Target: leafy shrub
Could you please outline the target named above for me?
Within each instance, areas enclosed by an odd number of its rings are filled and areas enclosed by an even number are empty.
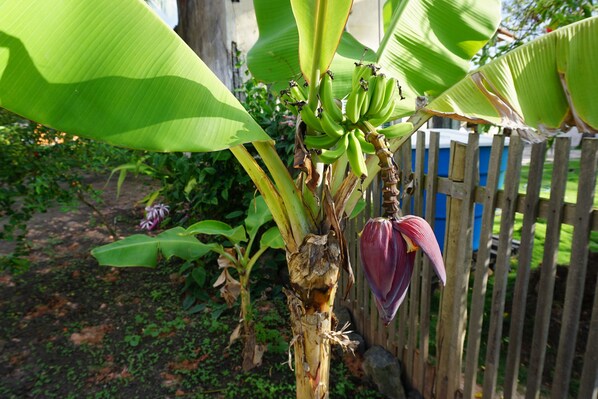
[[[97,192],[88,184],[84,183],[84,175],[89,172],[103,170],[112,163],[121,162],[131,155],[131,151],[119,149],[79,138],[36,124],[0,108],[0,180],[0,240],[15,241],[15,248],[13,252],[0,257],[0,268],[23,269],[27,263],[22,257],[28,250],[25,238],[27,231],[27,223],[35,213],[47,211],[48,208],[57,204],[69,206],[75,204],[79,198],[98,200]]]

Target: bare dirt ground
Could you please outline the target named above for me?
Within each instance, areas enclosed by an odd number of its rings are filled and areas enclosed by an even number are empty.
[[[182,309],[184,294],[177,264],[163,264],[156,269],[133,268],[119,269],[100,267],[90,253],[91,248],[111,242],[112,238],[89,207],[83,205],[66,211],[56,207],[31,219],[28,239],[31,246],[30,269],[19,276],[0,272],[0,398],[294,398],[294,374],[284,362],[288,359],[284,343],[288,341],[287,312],[283,297],[263,295],[253,302],[259,312],[262,336],[266,343],[279,342],[277,347],[269,345],[261,366],[249,372],[241,370],[241,339],[229,347],[229,337],[238,323],[238,308],[226,309],[216,318],[214,309],[225,306],[215,290],[203,311],[192,315]],[[144,209],[135,203],[151,190],[150,181],[129,179],[125,184],[125,194],[116,199],[116,179],[105,186],[106,176],[89,177],[95,187],[103,190],[103,203],[97,207],[122,237],[139,232],[138,225]],[[340,359],[333,360],[331,397],[380,398],[378,394],[350,374]],[[0,253],[9,251],[9,244],[0,242]]]

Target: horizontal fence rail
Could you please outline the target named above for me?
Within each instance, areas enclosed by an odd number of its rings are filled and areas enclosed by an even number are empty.
[[[382,345],[398,357],[413,385],[427,398],[559,398],[576,397],[580,399],[596,398],[598,391],[598,255],[591,255],[590,245],[598,236],[598,209],[594,205],[598,156],[598,138],[582,139],[579,173],[570,169],[570,142],[568,138],[556,138],[552,150],[554,154],[548,199],[543,197],[542,185],[547,148],[546,143],[532,144],[528,156],[527,179],[520,190],[524,143],[517,137],[494,136],[484,150],[485,159],[479,161],[482,147],[479,134],[468,134],[463,143],[452,142],[449,149],[440,144],[441,134],[418,132],[412,144],[408,142],[397,151],[397,163],[401,169],[402,212],[423,216],[430,224],[445,223],[443,255],[447,269],[447,285],[443,288],[432,273],[428,259],[418,254],[409,292],[394,321],[387,328],[380,320],[361,267],[359,258],[358,235],[368,218],[380,215],[380,182],[376,181],[363,193],[367,204],[363,213],[346,223],[350,260],[354,266],[356,283],[337,304],[348,308],[353,315],[354,329],[361,333],[368,345]],[[573,229],[569,265],[556,264],[563,225]],[[578,182],[576,203],[565,201],[566,184],[573,172]],[[344,292],[349,282],[342,276],[339,289]],[[446,220],[439,219],[439,208],[446,209]],[[541,262],[533,260],[539,249],[543,251]],[[545,228],[541,235],[536,228],[540,222]],[[436,199],[442,194],[446,195],[446,204]],[[483,168],[486,174],[484,183],[479,183]]]

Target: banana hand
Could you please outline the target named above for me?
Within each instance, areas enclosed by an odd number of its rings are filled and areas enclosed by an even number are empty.
[[[380,112],[385,104],[384,102],[386,87],[386,83],[388,79],[382,74],[378,74],[380,75],[372,76],[368,81],[370,101],[369,107],[366,113],[366,117],[369,119],[380,117]]]

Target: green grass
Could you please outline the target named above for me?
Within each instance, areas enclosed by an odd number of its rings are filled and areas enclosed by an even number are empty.
[[[573,226],[566,224],[562,224],[561,228],[557,261],[558,264],[569,264],[573,242]],[[535,226],[534,244],[531,267],[536,267],[542,262],[544,250],[543,244],[545,240],[547,223],[545,219],[538,219]],[[578,178],[580,169],[580,160],[571,160],[569,163],[569,172],[567,178],[567,184],[565,194],[565,202],[576,204],[577,197]],[[544,166],[543,175],[540,192],[540,197],[546,199],[550,198],[551,179],[553,174],[553,164],[549,163]],[[513,238],[516,240],[521,240],[521,233],[523,225],[523,214],[517,213],[515,217]],[[521,171],[521,175],[519,193],[526,194],[527,183],[529,174],[529,165],[524,165]],[[598,252],[598,232],[592,230],[590,240],[590,250],[593,252]],[[496,215],[494,226],[494,233],[498,234],[500,230],[500,215]],[[598,196],[594,196],[594,208],[598,208]]]

